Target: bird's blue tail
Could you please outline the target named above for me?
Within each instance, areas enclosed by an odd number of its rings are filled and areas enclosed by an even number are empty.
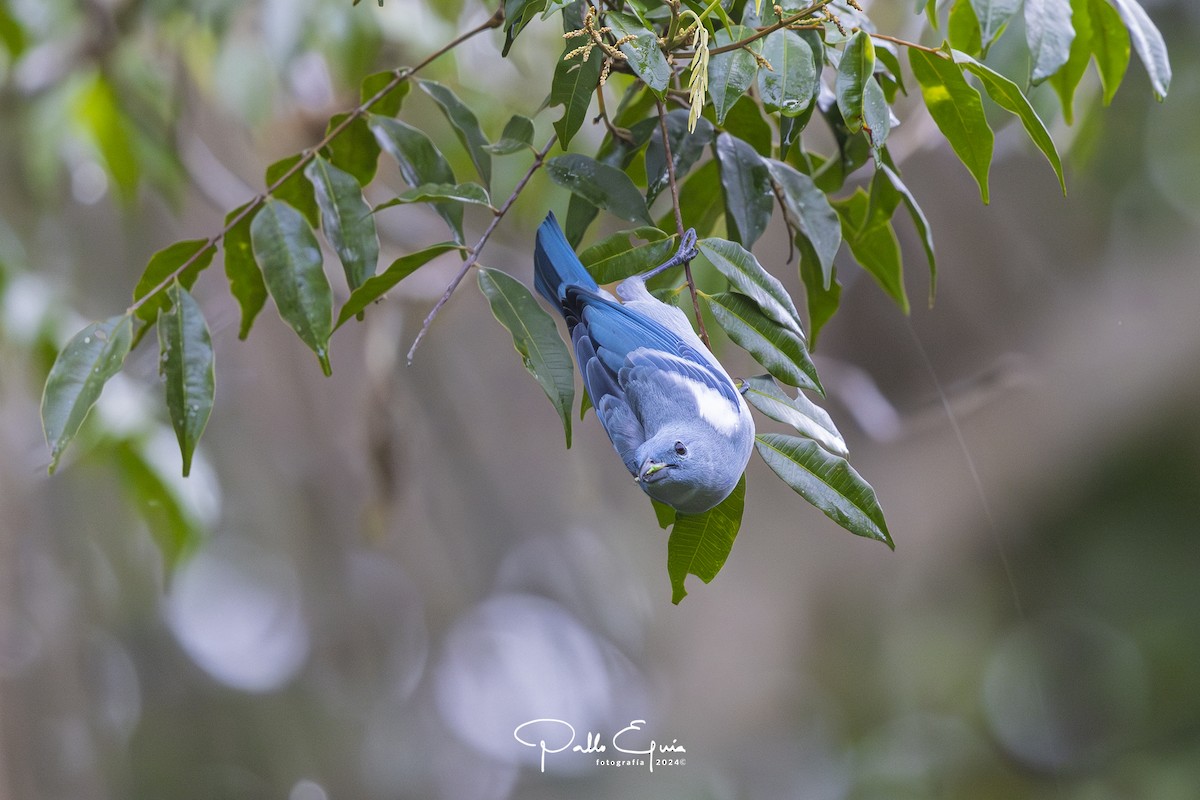
[[[591,290],[598,290],[598,285],[582,264],[566,239],[552,211],[539,227],[536,238],[535,253],[535,289],[553,305],[560,308],[565,295],[565,287],[573,285]]]

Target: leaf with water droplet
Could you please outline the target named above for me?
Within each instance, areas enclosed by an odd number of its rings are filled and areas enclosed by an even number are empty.
[[[188,476],[195,448],[207,424],[212,408],[215,390],[214,373],[214,353],[210,334],[201,309],[190,293],[176,282],[167,290],[172,307],[160,315],[157,327],[160,347],[161,371],[166,380],[165,392],[168,409],[181,451],[183,476]]]

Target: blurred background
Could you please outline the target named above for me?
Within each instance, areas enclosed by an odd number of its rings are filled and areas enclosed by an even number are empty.
[[[590,415],[567,452],[558,420],[470,280],[459,289],[408,368],[402,356],[455,264],[435,261],[334,339],[332,379],[268,307],[247,342],[237,342],[237,310],[216,264],[195,285],[217,346],[217,405],[187,482],[163,405],[152,346],[134,351],[52,479],[38,416],[41,386],[56,348],[87,322],[121,312],[150,254],[174,241],[218,232],[224,214],[262,189],[262,168],[319,140],[329,115],[354,105],[362,75],[417,60],[494,10],[474,0],[350,5],[349,1],[8,0],[0,15],[0,798],[618,798],[1194,798],[1200,795],[1200,416],[1200,77],[1200,7],[1188,0],[1145,0],[1168,42],[1175,76],[1168,101],[1156,104],[1137,58],[1111,108],[1101,108],[1094,73],[1081,86],[1073,128],[1058,120],[1054,98],[1035,93],[1068,165],[1068,198],[1018,127],[998,130],[991,207],[909,97],[891,144],[934,229],[941,269],[937,302],[906,317],[847,259],[841,312],[822,334],[816,358],[853,463],[878,491],[897,549],[848,535],[753,460],[739,541],[721,575],[671,606],[664,534]],[[511,112],[534,115],[547,87],[547,52],[560,52],[558,21],[531,24],[508,60],[498,58],[499,32],[479,37],[428,69],[481,107],[483,129],[496,136]],[[673,742],[687,749],[685,766],[607,768],[569,749],[545,758],[513,737],[516,723],[558,718],[605,741],[633,720],[646,720],[625,745]],[[529,283],[532,230],[547,208],[564,210],[566,196],[538,175],[482,258]],[[440,220],[415,207],[380,216],[383,262],[446,237]],[[415,93],[402,114],[436,133],[461,175],[470,167],[430,100]],[[778,219],[755,252],[796,293],[801,292]],[[177,572],[167,573],[152,530],[199,531],[199,544]],[[915,39],[922,26],[905,2],[872,14],[880,28]],[[900,225],[914,302],[929,292],[919,241]],[[513,155],[496,161],[500,197],[529,163]],[[387,199],[401,183],[386,161],[368,199]],[[753,368],[728,347],[721,351],[736,376]],[[587,125],[576,147],[588,153],[601,133]],[[541,141],[557,112],[537,117]],[[467,210],[474,236],[487,223]]]

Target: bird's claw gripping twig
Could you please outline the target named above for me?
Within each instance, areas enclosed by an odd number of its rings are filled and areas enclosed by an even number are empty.
[[[679,248],[671,258],[647,272],[641,277],[646,280],[668,269],[691,262],[699,253],[697,245],[697,235],[694,228],[688,228],[682,235]]]

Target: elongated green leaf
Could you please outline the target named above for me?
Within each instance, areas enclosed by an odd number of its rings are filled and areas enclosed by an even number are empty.
[[[805,287],[807,309],[809,320],[809,346],[811,350],[816,348],[821,330],[836,312],[840,304],[841,286],[837,279],[835,269],[831,274],[831,279],[827,287],[818,259],[812,246],[806,239],[796,243],[800,254],[800,278]]]
[[[612,27],[614,36],[618,39],[633,35],[635,39],[621,46],[620,51],[626,55],[629,65],[654,93],[661,97],[669,85],[672,75],[672,71],[659,45],[657,35],[643,27],[636,17],[622,13],[610,13],[605,17],[607,25]]]
[[[127,441],[119,441],[113,448],[111,461],[117,468],[124,491],[145,522],[147,528],[161,552],[164,566],[168,573],[178,567],[203,539],[204,531],[201,524],[183,501],[178,491],[154,463],[144,455],[141,446]]]
[[[300,213],[289,205],[277,200],[267,200],[251,224],[251,240],[255,257],[263,272],[265,282],[282,318],[316,354],[326,376],[331,373],[328,350],[328,342],[332,328],[332,291],[323,270],[321,251],[313,231]]]
[[[230,226],[246,209],[246,204],[231,212],[226,218],[227,231],[223,240],[224,269],[233,295],[241,308],[241,321],[239,329],[239,338],[245,340],[257,315],[264,305],[268,295],[261,271],[255,261],[250,236],[250,227],[254,213],[245,214],[234,225]]]
[[[402,280],[439,255],[452,250],[463,250],[462,246],[453,242],[443,242],[398,258],[382,272],[370,278],[353,291],[339,312],[335,327],[338,328],[351,318],[365,310],[368,305],[377,300]]]
[[[979,22],[982,40],[983,53],[986,54],[992,42],[1002,34],[1009,21],[1019,8],[1022,0],[971,0],[974,9]]]
[[[989,203],[988,174],[992,157],[994,136],[987,123],[980,94],[966,82],[959,65],[942,56],[910,48],[909,57],[914,76],[920,85],[924,101],[931,116],[962,162],[975,178],[979,185],[982,202]]]
[[[613,167],[622,172],[627,169],[658,127],[658,118],[646,118],[628,125],[629,140],[607,134],[596,154],[596,161],[605,166]],[[578,193],[572,193],[564,226],[564,232],[568,241],[573,247],[577,247],[587,229],[598,214],[599,209]],[[634,100],[629,105],[642,113],[650,111],[641,100]],[[651,107],[655,97],[647,88],[638,95],[650,98]],[[626,111],[618,111],[618,121],[613,124],[621,125]]]
[[[954,48],[973,55],[978,55],[982,53],[983,45],[979,22],[972,4],[971,0],[955,0],[948,17],[947,36],[950,43]]]
[[[751,96],[746,95],[733,105],[726,116],[723,127],[726,132],[752,146],[757,153],[764,157],[770,157],[773,152],[774,129],[763,115],[758,105]],[[796,123],[804,117],[786,117],[781,119]],[[711,114],[711,110],[706,108],[705,114]],[[699,122],[696,129],[700,128]],[[706,121],[706,117],[701,117]]]
[[[876,80],[868,79],[864,85],[863,94],[863,123],[862,127],[870,142],[877,164],[881,163],[881,153],[889,135],[891,124],[891,113],[883,89]]]
[[[745,476],[743,475],[730,496],[709,511],[699,514],[677,513],[668,541],[668,573],[672,587],[672,604],[678,604],[686,596],[685,579],[689,574],[698,576],[704,583],[710,583],[726,562],[741,524],[745,501]]]
[[[772,65],[772,70],[765,69],[758,73],[761,99],[767,110],[772,112],[777,111],[787,117],[796,117],[809,108],[815,98],[818,84],[818,77],[812,51],[807,42],[793,32],[786,30],[778,30],[764,38],[762,56]]]
[[[1061,161],[1053,141],[1044,124],[1038,116],[1027,98],[1012,81],[965,54],[954,50],[953,55],[955,62],[961,64],[974,75],[978,77],[991,99],[1004,109],[1017,116],[1033,142],[1049,161],[1059,180],[1062,191],[1066,194],[1065,181]]]
[[[341,261],[349,288],[352,292],[376,272],[379,253],[379,242],[371,209],[364,199],[359,184],[352,175],[337,168],[321,157],[317,155],[305,169],[305,174],[313,185],[317,201],[321,211],[323,232]]]
[[[852,196],[834,202],[842,221],[842,228],[851,251],[857,261],[896,302],[904,313],[909,313],[909,304],[903,281],[902,258],[898,240],[890,221],[890,209],[882,219],[875,221],[870,220],[870,205],[868,194],[859,188]]]
[[[580,252],[578,257],[598,284],[605,284],[622,280],[647,271],[667,260],[672,254],[676,244],[674,235],[669,235],[657,228],[641,227],[630,230],[620,231]],[[634,244],[634,239],[643,240]]]
[[[697,120],[695,131],[690,134],[687,129],[688,115],[687,110],[677,109],[666,114],[666,124],[669,144],[677,182],[682,181],[695,163],[701,158],[713,135],[712,124],[702,117]],[[645,161],[647,180],[646,202],[649,207],[659,194],[669,186],[669,172],[660,126],[652,134],[646,150]]]
[[[781,389],[770,375],[747,378],[747,387],[743,394],[749,404],[771,419],[790,425],[800,434],[817,442],[829,451],[845,457],[849,453],[845,442],[827,412],[812,402],[800,391],[794,398]]]
[[[395,159],[406,182],[415,187],[425,184],[453,184],[457,182],[449,163],[429,138],[422,132],[397,120],[371,115],[368,120],[368,125],[382,149]],[[463,243],[463,210],[461,205],[447,202],[434,204],[434,209],[449,225],[456,242]]]
[[[758,70],[757,62],[752,53],[745,48],[740,48],[712,56],[709,63],[709,92],[718,126],[722,124],[729,111],[754,81]],[[730,44],[754,34],[750,28],[734,25],[720,30],[715,34],[713,49]],[[751,50],[761,52],[763,40],[759,39],[747,46]]]
[[[837,103],[849,132],[856,133],[863,128],[863,117],[864,87],[873,75],[875,60],[874,46],[868,32],[860,30],[852,36],[846,44],[838,68],[835,87]]]
[[[839,525],[854,534],[879,540],[894,548],[885,520],[874,490],[844,459],[826,452],[816,442],[786,435],[768,433],[756,435],[756,445],[759,453],[776,474],[795,491]]]
[[[818,260],[823,281],[826,289],[832,279],[833,262],[842,240],[841,223],[826,194],[818,189],[811,178],[782,161],[768,160],[767,164],[772,180],[784,202],[784,211],[791,226],[812,245],[812,249]]]
[[[486,189],[476,183],[450,184],[431,183],[417,186],[395,197],[376,206],[374,212],[399,205],[424,202],[450,202],[479,205],[491,207],[491,201]]]
[[[368,126],[365,117],[359,116],[349,122],[339,135],[332,140],[324,152],[330,163],[353,176],[359,184],[365,186],[373,180],[377,169],[380,148]],[[349,115],[342,113],[330,118],[327,128],[327,135],[346,121]]]
[[[479,287],[487,299],[496,318],[512,335],[514,345],[526,368],[539,383],[559,414],[563,425],[567,447],[571,446],[571,415],[574,398],[574,378],[571,357],[566,346],[559,335],[554,320],[537,302],[523,284],[499,270],[481,268],[478,273]]]
[[[168,290],[171,307],[160,314],[157,326],[160,350],[160,371],[165,380],[166,403],[181,451],[183,477],[189,474],[195,448],[208,422],[214,399],[214,354],[210,333],[199,305],[187,290],[175,281]]]
[[[42,423],[51,458],[48,470],[52,475],[65,449],[75,437],[88,413],[99,397],[105,383],[119,371],[132,346],[133,336],[133,318],[128,315],[112,316],[103,322],[90,324],[74,336],[59,353],[48,374],[41,404]]]
[[[1063,67],[1068,61],[1075,31],[1071,23],[1071,0],[1024,0],[1024,14],[1027,43],[1032,59],[1031,82],[1035,85],[1040,83]]]
[[[506,155],[527,150],[531,147],[534,130],[533,121],[522,115],[516,114],[511,117],[503,130],[499,140],[485,148],[494,155]]]
[[[153,255],[133,291],[133,301],[141,303],[135,313],[139,320],[150,324],[156,320],[160,311],[168,306],[166,291],[172,278],[177,278],[185,288],[191,288],[200,272],[210,265],[215,250],[207,240],[186,240],[168,246]]]
[[[515,40],[524,27],[535,18],[545,7],[547,0],[504,0],[504,28],[506,36],[502,52],[503,58],[507,56]]]
[[[735,292],[713,295],[703,295],[713,316],[721,327],[737,345],[748,351],[771,374],[790,385],[811,389],[823,393],[815,368],[807,352],[803,339],[790,328],[782,325],[767,317],[751,299]]]
[[[1104,92],[1104,104],[1110,104],[1127,70],[1131,55],[1130,33],[1126,28],[1118,11],[1105,0],[1089,0],[1087,7],[1089,36],[1086,46],[1094,57]],[[1087,54],[1085,50],[1082,66],[1079,70],[1081,76],[1087,64]],[[1076,20],[1079,14],[1076,10]]]
[[[419,80],[418,84],[439,106],[454,129],[458,138],[466,149],[485,187],[490,187],[491,171],[491,155],[485,150],[489,143],[481,128],[475,113],[451,90],[442,84],[429,80]]]
[[[135,199],[140,175],[140,168],[131,124],[120,106],[117,93],[103,74],[95,72],[85,88],[76,96],[72,111],[81,128],[87,132],[119,191],[121,200],[129,204]]]
[[[747,247],[752,247],[765,230],[770,220],[774,207],[774,195],[767,165],[755,150],[748,144],[727,133],[722,133],[717,137],[715,149],[725,201],[725,209],[730,238]]]
[[[895,83],[895,88],[902,92],[907,94],[903,81],[902,71],[898,56],[893,45],[885,41],[875,43],[875,52],[878,62],[883,64],[886,69],[886,73]],[[875,74],[878,81],[884,74],[877,69]],[[888,102],[894,102],[894,92],[888,94]]]
[[[671,526],[675,521],[677,513],[673,507],[659,501],[650,498],[656,516],[656,520],[660,528],[664,530]]]
[[[413,82],[409,79],[404,79],[392,85],[398,73],[405,68],[401,68],[397,70],[386,70],[369,75],[362,80],[360,86],[360,100],[364,104],[383,93],[369,109],[371,113],[386,116],[396,116],[401,109],[403,101],[410,91]]]
[[[593,48],[585,61],[579,54],[568,60],[560,59],[557,63],[552,81],[549,102],[551,106],[563,105],[563,115],[553,124],[564,150],[585,121],[593,95],[597,88],[600,73],[604,58],[600,48]],[[568,52],[575,49],[577,39],[568,39]]]
[[[1113,0],[1129,31],[1134,47],[1145,67],[1156,97],[1161,100],[1167,95],[1172,75],[1166,47],[1163,37],[1148,15],[1136,0]]]
[[[622,171],[580,154],[566,154],[548,160],[545,164],[546,173],[554,183],[565,188],[597,208],[603,209],[625,220],[652,225],[643,197],[628,175]]]
[[[1090,18],[1089,5],[1094,2],[1104,4],[1104,0],[1070,0],[1071,12],[1071,22],[1075,35],[1071,45],[1067,62],[1055,73],[1049,77],[1049,81],[1059,98],[1065,120],[1069,125],[1074,123],[1073,106],[1074,93],[1086,70],[1092,54],[1092,22]],[[1108,7],[1110,11],[1116,11]]]
[[[268,187],[272,186],[285,175],[291,175],[271,193],[274,198],[284,202],[301,212],[312,227],[317,227],[320,214],[311,183],[302,175],[302,169],[298,165],[302,158],[301,153],[277,161],[265,169],[265,182]]]
[[[795,305],[780,281],[764,269],[753,254],[735,242],[717,238],[706,238],[697,242],[700,253],[724,276],[737,291],[753,300],[768,317],[803,337],[803,331]]]
[[[883,165],[880,169],[888,180],[882,182],[876,177],[872,182],[872,194],[894,191],[899,193],[908,210],[915,228],[921,239],[929,266],[930,278],[929,300],[931,305],[936,294],[937,274],[935,251],[931,228],[926,217],[914,197],[897,172],[887,165]]]
[[[680,212],[685,227],[693,227],[701,237],[709,236],[724,210],[723,193],[720,186],[718,165],[716,160],[709,160],[691,174],[680,188]],[[673,212],[667,211],[659,222],[658,228],[671,228],[674,224]]]

